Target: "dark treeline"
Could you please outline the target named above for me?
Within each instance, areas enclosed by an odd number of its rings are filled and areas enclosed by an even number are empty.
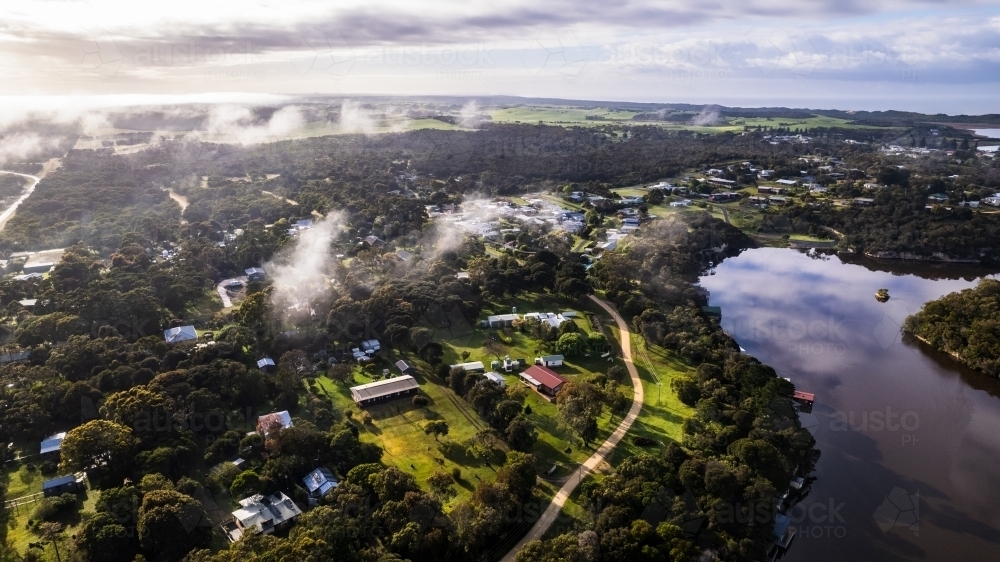
[[[974,369],[994,377],[1000,377],[1000,281],[986,278],[981,280],[976,288],[949,294],[937,300],[926,303],[919,312],[907,318],[904,327],[905,331],[917,336],[939,350],[950,354]]]

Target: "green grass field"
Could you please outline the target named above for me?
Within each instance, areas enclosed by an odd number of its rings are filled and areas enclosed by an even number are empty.
[[[630,120],[638,112],[603,108],[590,108],[563,106],[519,106],[510,108],[496,109],[488,112],[494,122],[501,123],[543,124],[577,126],[595,126],[612,124]]]
[[[600,126],[621,124],[625,122],[632,124],[654,125],[671,130],[685,130],[704,133],[742,132],[745,127],[784,127],[806,131],[818,128],[874,129],[882,127],[852,123],[848,120],[817,115],[803,119],[779,118],[729,118],[715,125],[701,126],[683,122],[643,121],[634,121],[630,120],[639,112],[633,111],[594,107],[550,106],[546,105],[525,105],[488,111],[494,122],[503,123],[541,124],[571,126]]]

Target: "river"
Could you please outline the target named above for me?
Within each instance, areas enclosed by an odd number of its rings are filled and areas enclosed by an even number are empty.
[[[987,272],[977,268],[864,260],[859,263],[795,250],[762,248],[751,250],[724,262],[700,282],[711,293],[710,304],[722,307],[722,323],[748,353],[772,366],[800,389],[817,394],[813,413],[802,418],[815,436],[822,454],[814,474],[817,478],[810,494],[789,513],[798,533],[783,560],[790,562],[924,560],[999,560],[1000,551],[1000,381],[973,372],[900,333],[900,323],[929,300],[972,286]],[[886,304],[877,302],[873,293],[884,286],[892,296]]]

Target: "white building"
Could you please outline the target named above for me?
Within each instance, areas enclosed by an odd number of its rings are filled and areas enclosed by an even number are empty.
[[[276,530],[280,530],[291,525],[298,516],[302,514],[302,510],[287,496],[282,491],[270,496],[256,495],[239,501],[241,508],[232,512],[233,520],[230,524],[225,526],[230,542],[236,542],[242,538],[244,532],[250,528],[256,528],[261,534],[273,534]]]

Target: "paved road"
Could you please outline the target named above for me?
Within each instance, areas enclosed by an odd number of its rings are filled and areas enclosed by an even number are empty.
[[[615,430],[593,455],[589,458],[569,477],[567,481],[557,493],[543,514],[530,530],[503,558],[501,562],[514,562],[516,553],[528,542],[540,539],[556,519],[566,501],[584,478],[607,460],[614,448],[630,428],[642,409],[644,398],[643,388],[639,374],[632,360],[629,326],[612,305],[590,294],[590,298],[610,314],[616,320],[621,336],[622,357],[632,381],[634,392],[632,405],[628,413]]]

